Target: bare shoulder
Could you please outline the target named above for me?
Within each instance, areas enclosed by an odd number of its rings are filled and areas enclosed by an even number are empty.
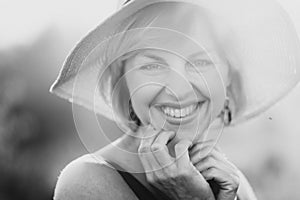
[[[137,198],[116,170],[108,166],[104,160],[100,160],[95,158],[89,154],[80,157],[68,164],[62,171],[58,179],[55,190],[54,196],[54,200],[76,200],[81,199],[100,200],[113,199],[117,200],[122,199],[137,199]]]

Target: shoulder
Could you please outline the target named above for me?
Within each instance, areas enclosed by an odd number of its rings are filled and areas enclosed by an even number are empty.
[[[89,199],[93,199],[97,200],[102,199],[137,199],[136,197],[128,186],[116,170],[111,167],[102,159],[98,157],[96,158],[89,154],[80,157],[68,164],[62,171],[58,179],[55,190],[54,196],[54,200]]]

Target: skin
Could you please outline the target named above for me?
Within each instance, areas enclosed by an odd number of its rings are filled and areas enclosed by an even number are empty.
[[[159,5],[150,7],[143,11],[143,17],[156,16],[160,18],[150,23],[155,27],[176,30],[195,40],[198,45],[181,37],[160,30],[157,34],[158,38],[151,41],[151,48],[141,49],[137,54],[126,61],[124,68],[125,87],[129,92],[134,110],[142,123],[137,131],[124,134],[119,138],[105,147],[94,153],[95,157],[104,158],[112,164],[116,164],[126,171],[129,172],[155,195],[157,199],[161,199],[158,189],[171,199],[230,200],[235,198],[237,193],[243,199],[255,199],[249,183],[234,165],[228,161],[218,148],[212,145],[211,141],[205,141],[205,133],[209,126],[217,117],[223,109],[226,93],[226,88],[230,83],[230,77],[229,68],[216,43],[205,17],[192,5],[184,5],[177,7]],[[98,164],[96,169],[86,168],[90,165],[84,162],[82,166],[76,166],[75,170],[67,170],[60,176],[58,185],[63,185],[57,189],[55,199],[83,199],[82,195],[88,199],[131,199],[137,199],[115,170],[111,170]],[[161,112],[159,106],[169,102],[182,105],[187,102],[194,103],[204,100],[203,109],[191,121],[178,124],[169,123]],[[219,190],[215,194],[210,185],[212,180],[217,185]],[[145,31],[143,39],[147,37],[147,31]],[[113,187],[116,192],[110,192]],[[88,171],[91,176],[86,176]],[[150,32],[152,38],[154,32]]]
[[[223,199],[230,200],[235,198],[239,187],[239,170],[227,160],[225,156],[210,143],[204,140],[206,131],[211,123],[216,120],[224,107],[227,86],[230,85],[230,74],[228,65],[211,31],[210,26],[202,15],[193,6],[181,7],[176,8],[166,7],[167,11],[159,12],[161,7],[148,11],[152,14],[157,12],[158,19],[151,22],[154,27],[161,27],[165,30],[175,30],[183,33],[186,37],[166,31],[158,30],[158,32],[145,29],[142,44],[152,44],[148,46],[139,46],[139,50],[125,62],[123,77],[135,112],[142,124],[136,132],[124,135],[99,153],[103,156],[123,167],[126,171],[143,171],[142,175],[133,174],[137,179],[155,194],[153,187],[161,191],[172,199],[199,199],[204,200]],[[184,104],[194,104],[204,102],[192,120],[177,124],[171,123],[161,111],[161,107],[170,103],[180,106]],[[210,186],[209,181],[217,184],[219,192],[215,193]],[[146,41],[146,38],[153,38],[155,35],[155,40]],[[185,38],[193,38],[193,42]],[[124,152],[134,153],[129,154]]]
[[[201,142],[193,145],[192,149],[189,152],[191,162],[206,180],[214,180],[218,184],[220,191],[216,195],[215,193],[216,199],[232,199],[236,196],[240,181],[239,171],[237,167],[228,160],[227,158],[216,145],[208,155],[204,157],[199,155],[204,148],[210,148],[207,146],[203,146]]]
[[[144,125],[152,124],[154,128],[177,131],[179,127],[181,132],[176,134],[175,140],[178,141],[183,138],[192,141],[196,135],[194,134],[199,128],[198,132],[203,132],[208,126],[210,121],[217,117],[223,108],[225,99],[224,89],[229,81],[229,74],[227,65],[220,58],[216,58],[212,61],[207,54],[197,48],[192,52],[187,44],[185,47],[187,54],[182,58],[172,53],[162,50],[146,50],[141,52],[126,62],[125,71],[125,78],[133,106],[135,112]],[[181,107],[188,101],[190,106],[192,103],[205,102],[202,113],[199,113],[193,122],[187,124],[173,125],[167,121],[161,112],[160,107],[170,102],[176,104]],[[188,57],[188,60],[183,59]]]
[[[152,185],[164,192],[169,197],[172,199],[200,199],[207,200],[214,199],[213,193],[205,179],[193,165],[191,164],[189,155],[187,150],[191,143],[187,140],[182,140],[175,145],[175,157],[170,156],[166,146],[167,142],[175,136],[175,132],[171,131],[166,131],[156,135],[158,136],[142,140],[138,151],[141,161],[146,172],[147,181]],[[144,133],[148,133],[152,131],[151,126],[142,131]]]
[[[220,200],[227,199],[235,199],[239,185],[239,171],[224,155],[216,146],[208,155],[203,157],[201,151],[205,148],[210,148],[209,145],[203,146],[201,142],[194,144],[187,140],[180,140],[175,146],[175,157],[171,156],[166,145],[168,141],[173,139],[176,133],[172,131],[161,131],[156,136],[141,140],[138,152],[141,161],[143,165],[148,183],[163,191],[166,195],[172,199],[216,199]],[[218,186],[218,192],[214,194],[208,183],[209,180],[213,180]],[[153,129],[149,126],[141,131],[143,135],[146,133],[152,133]]]
[[[204,131],[207,129],[212,119],[215,119],[223,107],[225,98],[224,95],[224,80],[226,86],[230,80],[228,68],[220,58],[214,60],[218,60],[217,65],[211,62],[206,54],[197,53],[196,49],[191,54],[191,49],[184,45],[183,46],[188,54],[184,55],[185,59],[167,51],[159,50],[147,50],[137,55],[126,63],[125,70],[125,77],[135,112],[141,120],[143,125],[136,134],[136,138],[142,138],[138,148],[138,154],[143,167],[145,171],[146,180],[152,185],[159,189],[173,199],[235,199],[239,183],[237,168],[232,164],[218,151],[212,150],[210,154],[203,158],[203,145],[201,145]],[[205,112],[200,112],[194,120],[180,126],[170,123],[164,119],[164,115],[157,105],[161,106],[166,102],[175,102],[184,103],[185,101],[192,102],[205,101]],[[206,180],[214,180],[219,185],[219,192],[214,195]],[[176,94],[171,96],[167,89],[168,89]],[[224,67],[218,69],[216,65]],[[197,68],[196,72],[193,67]],[[209,88],[205,86],[209,84]]]

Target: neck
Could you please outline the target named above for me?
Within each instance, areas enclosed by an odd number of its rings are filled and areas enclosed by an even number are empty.
[[[97,152],[95,153],[97,154],[105,158],[105,159],[113,164],[114,164],[118,165],[113,167],[115,167],[119,166],[125,171],[130,173],[146,187],[151,191],[154,192],[152,187],[149,184],[146,179],[145,172],[144,174],[144,169],[138,155],[138,150],[140,143],[140,139],[136,137],[134,137],[128,134],[125,134],[110,144],[103,148]]]
[[[118,165],[126,171],[132,173],[143,173],[144,169],[138,155],[138,150],[140,143],[140,139],[130,135],[132,134],[125,134],[110,144],[103,148],[96,153],[98,153],[102,156],[109,161]]]

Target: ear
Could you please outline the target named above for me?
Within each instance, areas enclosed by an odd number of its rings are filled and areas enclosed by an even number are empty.
[[[230,99],[229,107],[231,110],[234,118],[238,117],[239,113],[245,108],[246,104],[246,97],[244,89],[241,75],[239,71],[235,70],[231,70],[231,79],[230,84],[227,88],[227,94]]]

